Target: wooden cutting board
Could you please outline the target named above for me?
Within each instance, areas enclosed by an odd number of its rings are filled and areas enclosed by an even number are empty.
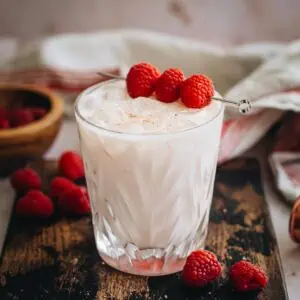
[[[179,279],[180,274],[152,278],[129,275],[114,270],[102,262],[96,251],[90,217],[74,218],[62,218],[58,215],[47,221],[22,221],[13,216],[7,237],[3,254],[0,264],[0,299],[27,300],[51,300],[70,299],[74,300],[115,299],[162,299],[181,300],[222,299],[226,300],[241,299],[258,299],[283,300],[287,298],[278,249],[272,226],[268,209],[263,194],[261,183],[259,165],[255,159],[239,159],[220,166],[217,172],[213,204],[211,209],[209,229],[206,248],[216,253],[224,265],[224,272],[222,277],[218,282],[201,289],[193,289],[185,287]],[[267,288],[260,292],[242,294],[234,292],[228,281],[228,267],[242,258],[246,258],[260,265],[267,271],[270,280]],[[52,162],[39,162],[34,165],[43,176],[46,190],[50,179],[56,172],[56,164]]]

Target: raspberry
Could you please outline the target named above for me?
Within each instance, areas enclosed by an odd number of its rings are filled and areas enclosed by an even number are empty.
[[[198,250],[191,253],[188,257],[185,264],[182,275],[182,278],[187,285],[194,287],[200,287],[204,286],[218,278],[221,274],[222,268],[215,254],[211,252],[204,250]]]
[[[6,129],[10,128],[9,120],[5,118],[1,118],[0,116],[0,129]]]
[[[51,192],[50,193],[52,197],[58,197],[63,194],[67,192],[76,187],[76,185],[71,181],[70,180],[63,177],[56,177],[51,181],[50,188]]]
[[[163,74],[159,77],[157,81],[155,90],[157,99],[163,102],[169,103],[175,101],[179,98],[180,94],[180,86],[184,79],[184,75],[182,71],[179,69],[174,68],[170,68],[163,72]]]
[[[47,112],[45,108],[39,107],[31,107],[30,109],[32,113],[35,120],[38,120],[44,117],[45,116]]]
[[[62,213],[68,215],[83,215],[89,213],[90,213],[90,205],[88,196],[87,191],[85,188],[77,186],[73,187],[75,188],[69,190],[58,197],[58,205],[61,212]]]
[[[23,197],[19,199],[16,205],[16,214],[20,216],[27,217],[37,217],[46,218],[53,214],[54,207],[53,209],[53,204],[50,198],[40,191],[36,190],[31,190]]]
[[[84,177],[84,168],[82,158],[76,152],[70,151],[66,151],[68,152],[64,152],[60,158],[59,163],[59,167],[61,174],[68,178],[69,179],[74,181],[82,177]]]
[[[260,268],[246,261],[239,261],[232,266],[230,270],[230,278],[234,287],[238,291],[251,291],[260,289],[265,287],[268,283],[268,279],[264,271]]]
[[[151,96],[154,91],[156,82],[160,75],[160,73],[158,69],[152,65],[148,63],[142,62],[131,67],[127,75],[126,80],[128,94],[133,98],[142,97],[147,97]]]
[[[32,113],[30,109],[24,108],[26,109],[19,108],[21,109],[16,109],[11,111],[10,114],[10,120],[12,127],[18,127],[26,125],[34,121],[34,118]]]
[[[180,90],[180,94],[182,102],[188,107],[193,108],[203,108],[211,103],[211,98],[214,93],[214,88],[212,82],[209,78],[204,75],[200,74],[201,75],[193,75],[184,81],[181,86]]]
[[[89,198],[87,188],[84,186],[78,185],[78,186],[85,195]]]
[[[14,172],[11,177],[11,183],[15,190],[19,191],[20,192],[25,192],[31,189],[41,189],[42,185],[42,184],[41,180],[39,176],[33,169],[29,168],[23,168],[25,169],[20,169]]]

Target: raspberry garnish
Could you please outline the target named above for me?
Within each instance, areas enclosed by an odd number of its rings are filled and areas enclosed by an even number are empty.
[[[54,208],[51,199],[40,191],[36,190],[31,190],[23,197],[19,199],[16,205],[16,214],[20,216],[27,217],[35,217],[46,218],[52,215]]]
[[[233,285],[237,291],[251,291],[261,289],[267,285],[268,281],[267,275],[265,273],[261,268],[246,261],[239,261],[232,266],[230,270],[230,278]]]
[[[193,75],[184,81],[181,86],[180,90],[180,94],[182,102],[188,107],[193,108],[203,108],[211,103],[211,98],[214,94],[214,88],[212,82],[209,78],[204,75],[200,74],[201,75]]]
[[[146,62],[142,62],[131,67],[127,75],[126,80],[128,94],[133,98],[142,97],[147,97],[151,96],[154,91],[156,82],[160,74],[159,70],[154,66]]]
[[[191,253],[188,257],[185,265],[183,270],[182,277],[185,283],[190,286],[195,287],[200,287],[204,286],[218,278],[221,274],[222,268],[215,254],[209,251],[203,250],[198,250]]]
[[[157,99],[163,102],[169,103],[175,101],[179,98],[180,94],[180,86],[184,79],[184,75],[182,71],[180,69],[174,68],[170,68],[163,72],[161,76],[158,79],[156,83],[155,91]]]
[[[33,169],[29,168],[23,168],[25,169],[20,169],[14,172],[11,177],[11,183],[15,190],[19,192],[25,192],[31,189],[41,189],[42,185],[40,177]]]

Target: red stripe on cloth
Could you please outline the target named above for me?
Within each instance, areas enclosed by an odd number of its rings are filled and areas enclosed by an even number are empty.
[[[220,151],[219,162],[225,161],[235,156],[234,154],[236,149],[238,149],[242,141],[247,138],[247,134],[251,132],[254,127],[256,122],[262,118],[264,118],[264,110],[254,115],[246,116],[242,118],[232,120],[228,120],[224,123],[222,131],[221,140],[221,147]],[[300,93],[300,88],[288,89],[290,90],[283,91],[283,93]],[[288,139],[298,139],[294,136]]]
[[[247,138],[247,134],[253,127],[255,123],[261,116],[264,112],[260,112],[259,114],[246,116],[235,120],[231,120],[224,123],[226,127],[222,129],[221,145],[219,161],[222,162],[231,158],[243,139]]]
[[[222,128],[221,137],[223,137],[225,135],[229,128],[231,124],[235,122],[235,120],[228,120],[224,121]]]

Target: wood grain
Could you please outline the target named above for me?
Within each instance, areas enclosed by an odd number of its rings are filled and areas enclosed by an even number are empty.
[[[217,173],[213,204],[211,209],[209,229],[206,245],[207,249],[215,252],[224,265],[224,271],[220,280],[213,284],[201,289],[191,289],[184,286],[180,279],[180,274],[160,277],[142,277],[125,274],[114,270],[101,261],[95,247],[90,217],[66,219],[57,215],[50,220],[42,222],[19,220],[13,216],[0,266],[0,299],[23,299],[38,300],[81,299],[87,300],[102,299],[170,299],[174,300],[189,299],[193,300],[212,299],[227,300],[238,299],[283,300],[287,298],[280,262],[278,248],[270,220],[270,216],[262,191],[258,164],[256,160],[250,159],[240,159],[221,166]],[[260,292],[242,294],[234,292],[228,280],[228,267],[240,259],[248,259],[264,268],[268,274],[270,280],[267,288]],[[46,183],[55,173],[55,164],[49,163],[45,164],[39,162],[37,165]]]

